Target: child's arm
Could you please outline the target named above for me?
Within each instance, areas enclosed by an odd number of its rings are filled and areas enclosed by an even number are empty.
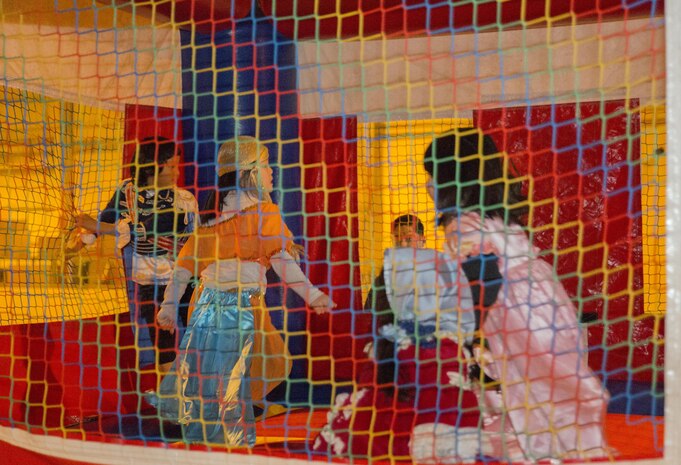
[[[271,257],[271,264],[273,269],[282,280],[288,286],[319,314],[328,312],[336,306],[327,295],[313,285],[305,275],[298,264],[289,253],[285,251],[281,251]]]
[[[127,217],[127,210],[123,210],[120,204],[124,186],[118,188],[103,210],[99,214],[98,218],[94,218],[87,214],[83,213],[79,214],[76,218],[76,225],[95,234],[102,235],[116,235],[116,246],[121,249],[130,242],[130,221]]]
[[[328,296],[314,286],[305,275],[291,254],[291,252],[295,253],[296,248],[292,238],[292,234],[286,225],[277,206],[272,203],[265,203],[260,205],[258,223],[259,235],[263,256],[270,257],[270,263],[273,269],[282,280],[286,284],[319,314],[328,312],[336,306]]]
[[[203,258],[207,253],[205,249],[206,244],[206,240],[215,240],[211,234],[201,237],[199,232],[195,232],[190,237],[181,250],[175,263],[172,277],[165,290],[163,302],[157,315],[156,320],[160,328],[174,333],[177,320],[177,310],[180,300],[184,293],[195,272],[198,276],[205,268],[209,260]]]
[[[163,302],[157,315],[156,320],[160,328],[174,333],[177,322],[177,311],[181,297],[183,296],[192,277],[192,273],[188,270],[180,266],[176,266],[170,281],[167,285],[165,290]]]

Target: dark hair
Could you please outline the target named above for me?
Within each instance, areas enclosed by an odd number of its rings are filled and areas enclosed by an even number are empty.
[[[453,131],[436,137],[429,146],[424,157],[424,168],[433,179],[436,207],[442,215],[441,221],[446,221],[458,211],[473,210],[490,217],[498,217],[508,222],[520,223],[520,217],[526,213],[527,208],[520,190],[520,183],[513,180],[513,176],[504,172],[503,156],[490,136],[481,134],[477,129],[467,128]]]
[[[415,226],[416,231],[419,235],[423,236],[425,232],[424,226],[421,220],[417,216],[409,214],[405,214],[397,218],[393,221],[392,230],[393,235],[397,229],[401,226]]]
[[[139,145],[135,158],[130,168],[131,177],[136,186],[141,187],[148,187],[148,179],[156,175],[158,169],[168,162],[171,158],[177,154],[176,150],[176,146],[174,142],[164,137],[150,137],[142,140]]]
[[[203,224],[215,218],[221,210],[222,203],[229,192],[235,190],[237,186],[237,171],[233,171],[224,174],[218,178],[218,184],[216,188],[211,190],[210,191],[201,210],[200,217],[200,223]]]
[[[224,200],[231,191],[241,190],[245,195],[253,195],[253,191],[257,189],[251,182],[253,169],[242,171],[236,170],[224,174],[218,178],[217,186],[209,192],[200,214],[200,224],[204,224],[217,217],[221,211]]]

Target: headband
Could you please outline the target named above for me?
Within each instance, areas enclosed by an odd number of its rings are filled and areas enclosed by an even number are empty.
[[[251,170],[260,165],[266,166],[268,163],[268,148],[260,145],[255,138],[243,136],[235,140],[231,140],[223,143],[218,152],[218,177],[239,170],[244,171]]]

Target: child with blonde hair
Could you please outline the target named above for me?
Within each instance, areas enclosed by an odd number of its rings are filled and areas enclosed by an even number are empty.
[[[218,154],[218,190],[208,200],[202,219],[202,225],[184,246],[177,259],[172,281],[167,288],[157,322],[162,329],[172,330],[175,324],[178,298],[184,291],[192,276],[200,276],[202,286],[173,370],[164,378],[158,393],[149,393],[149,400],[158,407],[160,416],[181,423],[185,441],[227,446],[254,446],[256,438],[253,407],[251,370],[258,320],[263,315],[262,298],[267,284],[265,273],[271,266],[286,285],[298,294],[318,313],[328,312],[334,305],[328,296],[311,284],[292,257],[295,250],[291,232],[285,224],[278,208],[270,199],[273,183],[267,148],[254,138],[240,137],[222,144]]]

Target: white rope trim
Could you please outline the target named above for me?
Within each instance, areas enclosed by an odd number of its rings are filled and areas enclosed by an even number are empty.
[[[681,207],[681,190],[678,181],[681,176],[681,93],[681,57],[678,52],[681,47],[681,37],[678,28],[681,23],[681,2],[673,0],[665,2],[666,64],[666,84],[667,174],[666,197],[666,236],[667,307],[665,317],[665,394],[665,429],[664,452],[667,465],[677,464],[681,455],[681,379],[681,344],[677,336],[681,330],[681,259],[681,222],[678,211]]]
[[[0,426],[0,440],[25,449],[48,456],[103,465],[157,465],[161,463],[169,465],[230,465],[306,465],[312,462],[328,462],[327,458],[307,459],[284,458],[250,453],[241,454],[222,452],[191,451],[180,449],[160,447],[148,447],[136,445],[114,444],[92,441],[67,439],[51,436],[32,434],[19,429]],[[650,460],[616,461],[617,465],[663,465],[663,459],[648,459]],[[353,460],[348,459],[348,464]]]
[[[67,439],[53,436],[32,434],[20,429],[0,426],[0,440],[21,448],[37,453],[53,457],[102,465],[156,465],[160,464],[175,465],[230,465],[306,465],[310,463],[310,459],[296,459],[268,456],[255,453],[240,453],[196,451],[162,447],[148,447],[137,445],[116,444],[94,441]]]

